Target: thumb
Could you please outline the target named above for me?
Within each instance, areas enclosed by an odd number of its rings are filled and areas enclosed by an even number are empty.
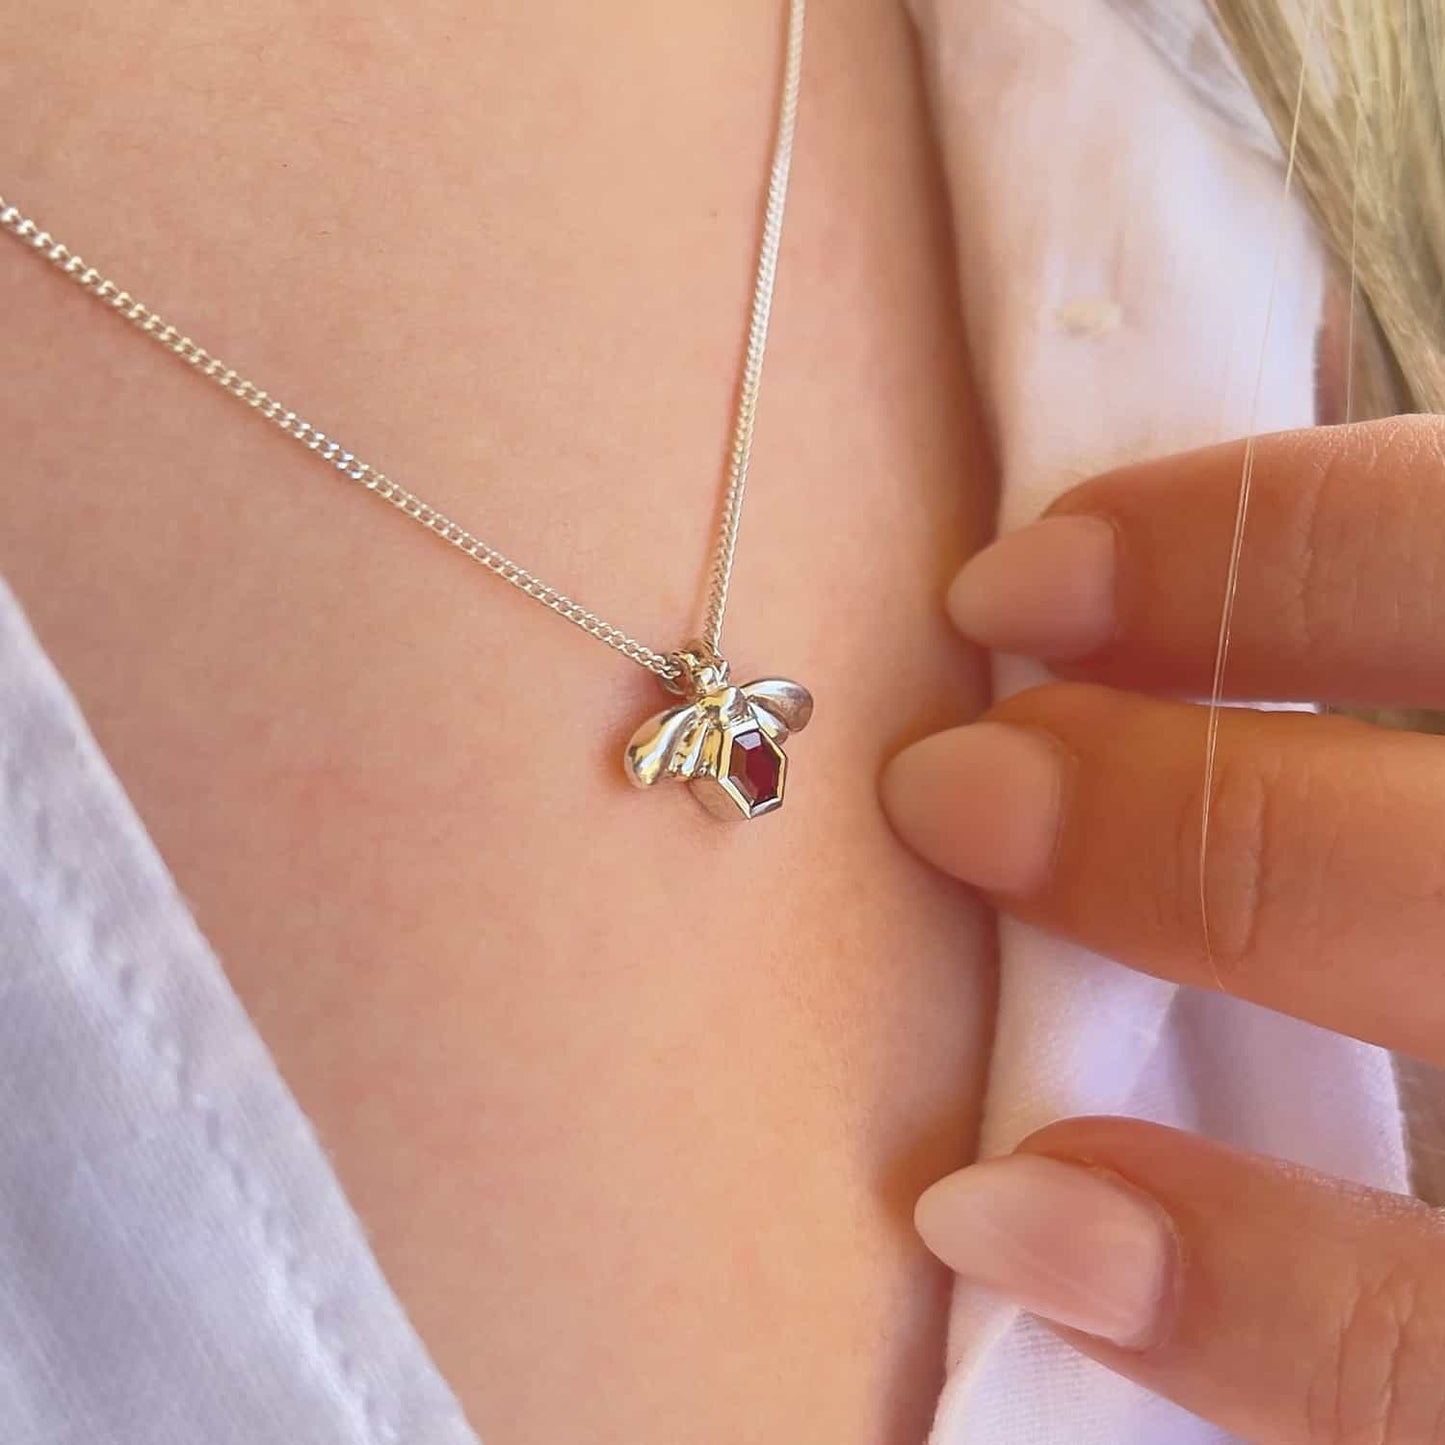
[[[1321,1445],[1363,1440],[1375,1445],[1438,1445],[1445,1434],[1445,1237],[1441,1216],[1420,1201],[1352,1186],[1160,1126],[1124,1119],[1078,1119],[1051,1126],[1027,1140],[1015,1155],[966,1168],[933,1186],[919,1201],[916,1223],[928,1246],[961,1275],[1006,1295],[1060,1329],[1080,1351],[1257,1445]]]

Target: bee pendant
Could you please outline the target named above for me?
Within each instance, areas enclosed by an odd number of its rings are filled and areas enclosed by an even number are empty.
[[[802,685],[782,679],[763,679],[737,687],[729,684],[727,663],[698,649],[681,651],[674,656],[682,671],[681,691],[687,702],[650,718],[631,736],[624,759],[629,778],[639,787],[648,787],[663,777],[687,781],[698,800],[714,815],[732,820],[757,818],[782,806],[787,764],[781,743],[809,722],[814,704],[810,693]]]

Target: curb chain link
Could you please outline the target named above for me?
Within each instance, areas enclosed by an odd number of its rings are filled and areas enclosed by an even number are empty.
[[[664,654],[648,646],[552,586],[353,453],[198,344],[67,247],[0,195],[0,228],[22,242],[83,289],[163,347],[340,472],[534,600],[673,686],[684,679],[676,654]],[[703,631],[709,648],[717,651],[735,552],[775,276],[799,88],[805,0],[790,0],[786,71],[750,322],[749,341]]]
[[[501,578],[593,636],[665,680],[676,674],[676,664],[547,584],[390,477],[365,462],[167,322],[139,300],[107,278],[0,196],[0,227],[27,244],[69,278],[160,345],[245,404],[324,461]]]

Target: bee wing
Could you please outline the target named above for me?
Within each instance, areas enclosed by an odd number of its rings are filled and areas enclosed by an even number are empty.
[[[623,761],[630,778],[637,786],[647,787],[672,770],[671,761],[683,746],[691,728],[702,720],[696,704],[686,704],[654,716],[640,726],[629,741]]]
[[[811,693],[801,685],[785,679],[761,679],[745,685],[740,689],[759,715],[765,729],[780,742],[791,733],[800,731],[806,726],[812,715],[813,701]]]

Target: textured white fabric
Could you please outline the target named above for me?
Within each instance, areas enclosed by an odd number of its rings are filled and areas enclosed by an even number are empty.
[[[1300,209],[1282,207],[1282,170],[1259,151],[1257,130],[1243,133],[1221,120],[1235,105],[1201,104],[1215,77],[1180,78],[1161,56],[1188,57],[1186,12],[1203,25],[1203,9],[1188,0],[1171,5],[1169,33],[1148,40],[1103,0],[915,0],[959,239],[960,281],[973,361],[1002,467],[1001,528],[1023,525],[1073,483],[1110,466],[1242,434],[1312,422],[1314,344],[1322,298],[1322,260]],[[1000,1017],[983,1131],[984,1153],[1006,1152],[1025,1134],[1059,1116],[1112,1111],[1155,1119],[1385,1187],[1406,1188],[1406,1165],[1391,1062],[1383,1052],[1230,999],[1177,989],[1010,922],[1003,927]],[[1035,1323],[977,1288],[957,1288],[950,1332],[950,1374],[934,1435],[935,1445],[1197,1445],[1228,1437],[1073,1353]],[[994,678],[1000,695],[1043,679],[1035,664],[1000,657]],[[1264,344],[1277,242],[1282,248],[1267,348]],[[1140,16],[1159,7],[1129,0]],[[1216,65],[1217,47],[1197,52]]]
[[[4,588],[0,586],[0,1443],[14,1445],[478,1445],[388,1287],[320,1149],[73,704]]]

